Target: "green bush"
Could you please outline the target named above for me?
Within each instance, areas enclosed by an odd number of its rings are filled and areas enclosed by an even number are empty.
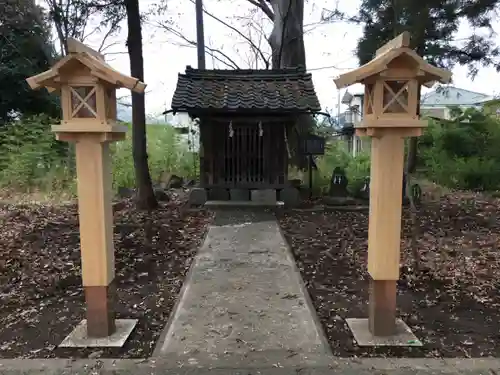
[[[473,190],[497,190],[500,186],[500,121],[493,117],[476,109],[468,109],[464,111],[454,109],[454,118],[450,121],[430,121],[427,129],[419,144],[420,155],[428,178],[440,184],[451,188]]]
[[[72,195],[76,194],[76,187],[75,174],[73,166],[74,157],[73,148],[64,142],[57,142],[49,126],[56,121],[44,115],[27,117],[0,128],[0,189],[18,193],[40,192],[56,194],[62,192]],[[180,137],[172,126],[151,125],[147,126],[148,158],[152,180],[158,181],[162,172],[173,173],[188,177],[194,177],[196,173],[193,162],[195,155],[189,151],[186,143],[181,141]],[[135,177],[133,163],[131,137],[130,130],[125,141],[113,143],[111,147],[113,166],[113,188],[135,186]]]
[[[370,165],[371,161],[369,152],[362,152],[353,157],[348,165],[346,169],[346,173],[348,180],[348,190],[351,195],[356,195],[360,190],[363,186],[366,177],[370,176]]]
[[[318,170],[315,176],[314,183],[317,189],[324,193],[328,192],[331,177],[334,168],[339,167],[345,170],[348,181],[348,190],[350,194],[355,195],[358,190],[362,187],[364,179],[370,175],[370,157],[368,152],[358,153],[355,158],[347,149],[347,143],[341,140],[336,139],[327,143],[325,153],[322,157],[318,158]]]
[[[68,145],[56,140],[50,130],[50,124],[55,121],[44,115],[23,118],[19,121],[7,124],[0,129],[0,188],[16,191],[25,191],[40,190],[51,191],[61,189],[70,188],[74,185],[72,177],[68,167]]]
[[[426,177],[441,185],[458,189],[500,191],[500,120],[480,111],[473,109],[462,111],[455,109],[452,121],[431,121],[423,136],[419,140],[419,158]],[[0,189],[18,192],[45,192],[74,194],[76,191],[73,148],[66,143],[56,141],[50,127],[54,120],[45,115],[25,117],[0,128]],[[197,175],[197,155],[192,152],[172,126],[148,125],[147,130],[148,159],[152,181],[159,182],[163,172],[172,173],[191,178]],[[327,142],[325,154],[317,159],[318,170],[314,174],[315,193],[323,193],[328,191],[331,175],[335,167],[343,167],[349,181],[348,190],[352,195],[361,188],[364,178],[370,174],[370,159],[368,153],[362,153],[354,157],[348,152],[346,142],[336,139]],[[115,189],[119,187],[133,187],[135,183],[131,139],[132,133],[130,130],[125,141],[112,144],[113,168],[113,185]]]
[[[148,161],[151,177],[154,183],[159,181],[163,172],[171,173],[186,177],[195,177],[196,173],[195,167],[198,163],[197,159],[197,155],[190,152],[187,144],[182,141],[180,136],[173,127],[169,126],[155,125],[148,125],[147,130]],[[123,142],[119,142],[112,145],[113,159],[113,185],[116,190],[119,187],[131,187],[135,186],[135,177],[133,165],[132,146],[131,138],[132,134],[131,129],[127,134],[127,140]]]
[[[459,189],[485,191],[500,191],[500,120],[483,111],[475,109],[462,110],[458,108],[452,108],[452,120],[430,121],[423,136],[419,138],[419,170],[422,169],[425,177],[441,185],[452,188]],[[354,158],[347,151],[347,143],[339,140],[329,142],[324,156],[319,158],[318,165],[319,169],[315,179],[316,184],[324,193],[328,188],[333,169],[338,166],[345,169],[349,182],[348,189],[351,194],[355,194],[362,187],[364,179],[370,174],[370,156],[366,153],[361,153]]]

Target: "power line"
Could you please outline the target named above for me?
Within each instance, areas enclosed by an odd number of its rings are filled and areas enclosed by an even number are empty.
[[[329,69],[345,70],[349,70],[356,69],[356,67],[346,67],[342,68],[335,65],[330,65],[332,66],[326,66],[322,67],[312,68],[306,69],[309,71],[313,71]]]

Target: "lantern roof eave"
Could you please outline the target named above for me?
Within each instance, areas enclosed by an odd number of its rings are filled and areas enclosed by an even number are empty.
[[[411,58],[417,66],[420,74],[417,77],[421,84],[431,87],[435,82],[448,83],[451,81],[452,73],[446,70],[434,66],[430,64],[421,57],[414,51],[406,46],[389,46],[389,48],[382,50],[382,47],[375,58],[358,68],[337,77],[334,81],[338,89],[344,88],[356,83],[361,83],[371,76],[377,75],[389,69],[388,65],[392,61],[401,56],[405,55]]]
[[[123,74],[117,71],[105,62],[102,55],[74,39],[68,42],[69,54],[57,62],[51,69],[26,79],[27,82],[32,89],[37,89],[45,87],[50,91],[54,91],[60,89],[61,83],[56,80],[61,74],[61,69],[76,61],[88,68],[90,71],[90,75],[107,82],[119,88],[126,88],[138,93],[143,93],[145,89],[146,85],[138,79]]]

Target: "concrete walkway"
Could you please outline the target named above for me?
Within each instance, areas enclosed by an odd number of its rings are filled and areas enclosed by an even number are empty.
[[[210,227],[205,241],[196,258],[175,312],[154,355],[163,358],[178,358],[178,365],[221,366],[241,367],[256,366],[268,367],[290,365],[315,366],[331,362],[331,353],[303,287],[301,278],[291,254],[281,234],[273,214],[267,213],[221,211],[216,214],[215,224]]]

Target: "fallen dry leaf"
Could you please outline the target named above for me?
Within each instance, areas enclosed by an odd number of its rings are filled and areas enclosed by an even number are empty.
[[[117,317],[140,319],[139,323],[124,347],[120,349],[107,349],[100,351],[81,349],[72,350],[55,348],[84,316],[84,301],[81,277],[77,205],[0,205],[0,315],[0,358],[21,357],[85,357],[91,356],[141,358],[150,356],[157,339],[168,319],[188,269],[204,234],[211,215],[203,211],[187,214],[183,213],[184,198],[173,194],[170,203],[161,203],[159,209],[152,212],[137,212],[131,200],[122,200],[115,205],[114,219],[115,223],[114,240],[116,262],[117,300]]]
[[[424,348],[361,348],[356,345],[344,319],[367,317],[368,286],[367,257],[368,212],[304,212],[287,214],[280,221],[332,348],[335,356],[477,357],[482,356],[497,356],[500,351],[500,297],[498,293],[500,276],[500,223],[498,219],[500,200],[473,193],[452,192],[442,196],[436,201],[424,201],[418,213],[418,238],[417,247],[421,258],[419,274],[414,271],[414,261],[409,246],[411,229],[409,212],[405,208],[403,222],[401,276],[398,286],[398,313],[424,344]]]

